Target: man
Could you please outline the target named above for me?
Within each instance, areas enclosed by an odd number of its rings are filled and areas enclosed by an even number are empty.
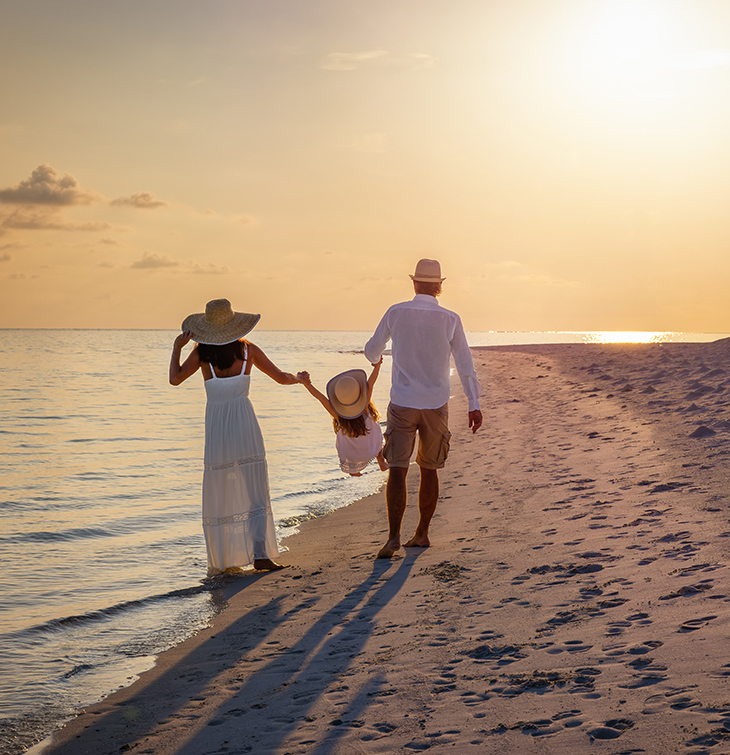
[[[417,434],[420,440],[416,461],[420,467],[419,521],[414,535],[404,547],[429,547],[429,526],[437,505],[439,490],[438,470],[444,466],[449,447],[448,402],[450,391],[450,359],[452,355],[469,404],[468,423],[474,434],[483,423],[479,406],[480,387],[459,315],[440,306],[436,299],[443,286],[439,261],[423,259],[417,263],[415,274],[410,276],[414,283],[415,295],[412,300],[393,305],[384,315],[375,332],[364,348],[365,357],[372,363],[378,363],[388,341],[392,339],[392,384],[383,452],[389,467],[386,495],[389,529],[388,540],[378,554],[378,558],[391,558],[401,547],[400,532],[407,501],[406,477]]]

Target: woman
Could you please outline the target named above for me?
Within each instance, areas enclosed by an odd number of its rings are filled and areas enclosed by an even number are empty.
[[[234,312],[228,299],[208,301],[205,313],[192,314],[182,322],[182,332],[175,340],[171,357],[169,378],[171,385],[179,385],[201,368],[207,396],[203,489],[203,524],[208,556],[208,576],[251,564],[258,570],[273,570],[285,568],[272,559],[279,553],[269,495],[268,476],[263,438],[252,406],[248,398],[251,366],[255,366],[278,383],[286,386],[301,382],[296,376],[282,371],[269,360],[261,349],[242,338],[258,323],[260,315]],[[181,349],[192,339],[198,344],[184,362],[180,364]]]

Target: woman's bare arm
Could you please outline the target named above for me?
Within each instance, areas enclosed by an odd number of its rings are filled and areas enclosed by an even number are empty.
[[[200,368],[200,362],[197,348],[193,350],[182,365],[180,365],[180,358],[182,349],[191,339],[191,331],[183,331],[175,340],[171,356],[169,371],[169,383],[176,386],[179,385],[195,373]]]
[[[282,385],[292,385],[301,382],[295,375],[280,370],[265,354],[259,347],[252,343],[248,342],[252,363],[260,370],[276,382]]]

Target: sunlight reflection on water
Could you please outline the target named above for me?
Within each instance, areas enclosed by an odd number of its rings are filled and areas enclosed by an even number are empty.
[[[603,331],[603,332],[584,333],[584,342],[589,343],[616,344],[630,344],[659,343],[672,341],[677,334],[673,332],[655,332],[633,331]]]

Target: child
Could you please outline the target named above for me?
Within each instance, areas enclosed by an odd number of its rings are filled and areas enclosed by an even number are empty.
[[[368,379],[364,370],[358,369],[348,371],[335,376],[328,382],[325,396],[312,385],[308,372],[299,372],[297,377],[314,397],[318,399],[333,418],[333,424],[336,435],[336,447],[340,460],[341,470],[353,476],[361,476],[363,470],[373,459],[377,459],[381,470],[385,472],[388,468],[382,453],[383,438],[381,429],[377,422],[379,415],[371,400],[372,390],[380,370],[382,359],[375,365]]]

